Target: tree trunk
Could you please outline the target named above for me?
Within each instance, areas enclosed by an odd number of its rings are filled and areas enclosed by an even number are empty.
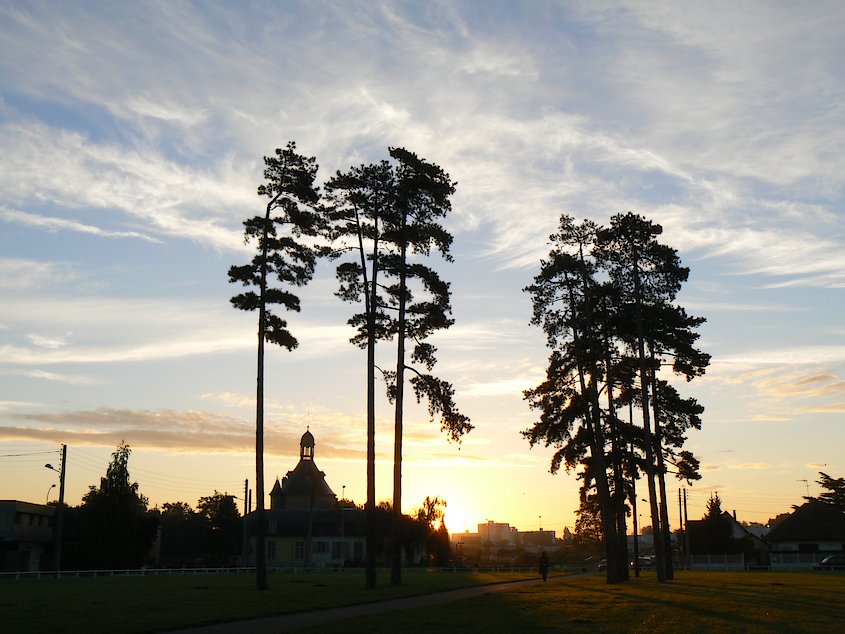
[[[271,203],[267,207],[266,215],[262,235],[262,251],[259,312],[257,366],[256,419],[256,570],[256,585],[258,590],[268,590],[265,553],[264,475],[264,459],[263,455],[264,447],[263,437],[264,413],[264,364],[265,318],[266,307],[265,300],[267,271],[268,229],[270,218]]]
[[[607,562],[606,578],[608,583],[615,583],[624,580],[619,572],[617,529],[614,510],[608,481],[604,449],[605,445],[599,403],[599,396],[593,378],[587,386],[583,355],[583,340],[577,328],[573,326],[572,331],[574,346],[577,355],[576,362],[582,395],[589,395],[587,418],[589,427],[591,431],[590,446],[597,492],[602,522],[603,545],[605,549]],[[589,295],[589,285],[583,273],[581,277],[582,291],[585,297]],[[587,331],[591,332],[592,320],[591,309],[587,307]],[[567,279],[570,306],[576,306],[574,295]],[[580,258],[583,264],[583,251]]]
[[[644,328],[642,313],[642,294],[639,273],[638,255],[635,249],[633,260],[634,288],[636,307],[636,321],[640,384],[644,433],[645,457],[645,467],[649,496],[655,552],[655,564],[659,583],[666,581],[665,558],[659,512],[657,491],[655,483],[655,473],[651,427],[648,376],[646,365]]]
[[[400,537],[400,533],[402,521],[402,456],[403,422],[404,377],[405,365],[405,329],[406,289],[407,279],[405,265],[407,246],[403,243],[401,247],[398,319],[396,378],[394,448],[393,497],[393,529],[391,571],[391,585],[401,585],[402,565],[402,547]]]
[[[377,305],[378,243],[376,238],[373,247],[372,274],[371,287],[369,291],[370,298],[367,309],[367,322],[368,326],[367,341],[367,490],[366,513],[367,526],[366,531],[366,567],[365,577],[367,589],[376,588],[376,531],[375,500],[376,496],[375,487],[375,360],[376,330],[375,317]]]
[[[660,500],[661,526],[663,533],[663,544],[665,560],[665,572],[667,580],[674,580],[671,541],[668,513],[668,507],[665,478],[665,471],[659,415],[659,407],[657,401],[657,387],[654,349],[653,342],[649,341],[649,350],[653,368],[651,373],[652,393],[653,397],[652,402],[654,418],[654,447],[656,455],[656,465],[658,480]]]
[[[613,500],[616,523],[616,536],[618,540],[618,559],[620,576],[623,581],[629,579],[626,514],[626,499],[624,477],[622,461],[624,453],[619,444],[618,427],[615,420],[615,405],[613,399],[613,391],[609,361],[608,357],[606,370],[607,378],[606,386],[609,416],[611,421],[609,432],[611,436],[611,448],[612,454],[615,458],[612,465],[613,473]]]

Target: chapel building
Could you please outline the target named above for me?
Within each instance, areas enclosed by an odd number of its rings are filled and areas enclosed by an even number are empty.
[[[313,435],[308,429],[301,437],[299,463],[280,480],[277,478],[270,492],[270,509],[265,511],[266,527],[265,555],[268,567],[342,567],[348,564],[360,564],[365,558],[366,524],[364,512],[339,500],[326,481],[326,474],[318,469],[314,460],[316,442]],[[254,566],[254,512],[252,514],[249,563]]]

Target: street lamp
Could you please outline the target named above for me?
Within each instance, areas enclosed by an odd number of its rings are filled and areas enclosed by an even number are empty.
[[[62,443],[61,470],[57,469],[48,462],[44,467],[59,473],[60,479],[58,508],[55,515],[54,536],[54,553],[57,576],[60,576],[61,566],[62,540],[63,509],[64,505],[65,483],[67,455],[67,445]]]
[[[56,484],[54,482],[48,489],[45,502],[45,505],[49,503],[49,496],[52,489],[56,487]]]

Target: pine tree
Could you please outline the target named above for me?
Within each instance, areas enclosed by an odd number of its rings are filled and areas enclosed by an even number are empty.
[[[365,507],[367,522],[365,579],[367,588],[376,588],[376,549],[375,450],[375,348],[377,340],[389,337],[388,318],[384,310],[385,301],[380,293],[379,280],[384,252],[382,240],[385,225],[395,217],[395,173],[387,161],[352,168],[344,173],[339,172],[326,183],[332,223],[331,235],[335,243],[335,258],[351,252],[355,257],[340,264],[337,268],[337,275],[340,285],[337,295],[346,302],[363,302],[364,312],[355,313],[347,322],[358,330],[351,340],[354,345],[367,349],[367,476],[367,496]]]
[[[295,349],[299,344],[288,328],[287,322],[269,309],[278,304],[286,310],[299,312],[300,299],[288,290],[268,286],[268,276],[275,276],[282,286],[302,287],[311,280],[321,250],[303,239],[319,236],[325,229],[325,219],[319,208],[319,193],[315,183],[318,166],[315,159],[298,154],[294,142],[289,142],[284,149],[277,149],[274,156],[264,158],[266,183],[258,187],[258,195],[268,199],[264,214],[244,221],[246,243],[256,242],[257,252],[249,264],[230,267],[229,282],[255,288],[230,298],[234,307],[241,310],[258,312],[257,384],[256,401],[256,583],[259,590],[267,589],[265,546],[263,430],[264,424],[264,343],[269,342],[289,350]]]

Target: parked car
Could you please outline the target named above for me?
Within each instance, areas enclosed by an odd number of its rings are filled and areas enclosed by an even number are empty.
[[[601,572],[602,571],[606,571],[607,569],[607,560],[603,558],[600,561],[597,565],[597,570]]]
[[[841,555],[831,555],[826,557],[818,563],[814,564],[813,568],[817,570],[845,570],[845,554]]]
[[[655,560],[654,556],[645,555],[639,557],[639,568],[642,569],[655,568]],[[635,562],[633,559],[630,564],[632,569],[635,567]]]

